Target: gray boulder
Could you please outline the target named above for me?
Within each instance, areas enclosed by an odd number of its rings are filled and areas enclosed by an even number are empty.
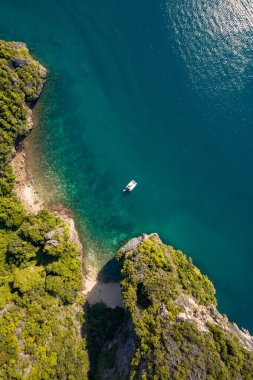
[[[46,246],[51,245],[55,247],[57,247],[59,243],[57,240],[49,240],[46,242]]]
[[[13,67],[15,68],[27,66],[29,65],[29,61],[24,59],[16,58],[11,58],[10,60]]]

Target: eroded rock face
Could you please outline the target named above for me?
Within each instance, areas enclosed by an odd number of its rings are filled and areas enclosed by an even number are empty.
[[[129,374],[131,366],[131,362],[133,357],[135,346],[135,335],[133,326],[130,320],[129,320],[126,327],[128,335],[127,339],[124,339],[124,334],[123,330],[119,331],[114,342],[117,342],[117,348],[116,352],[115,363],[113,367],[109,369],[105,370],[100,380],[115,380],[113,379],[128,380],[129,378]],[[111,347],[106,347],[107,350]]]
[[[8,304],[6,305],[5,306],[1,311],[0,309],[0,317],[2,317],[7,310],[11,307],[11,304]]]
[[[122,269],[123,279],[121,283],[124,304],[131,317],[135,333],[133,358],[131,362],[130,377],[135,380],[156,378],[163,380],[178,379],[182,380],[213,379],[219,378],[240,380],[253,377],[253,337],[245,330],[240,330],[236,324],[229,322],[227,317],[218,312],[214,286],[209,279],[204,275],[199,270],[186,255],[170,246],[165,246],[157,234],[139,236],[131,240],[116,254]],[[117,379],[117,375],[110,378]]]
[[[15,58],[11,58],[10,60],[13,67],[15,68],[27,66],[29,65],[29,61],[25,59]]]
[[[136,238],[132,238],[122,249],[122,250],[124,253],[129,251],[132,250],[137,249],[140,244],[142,240],[142,238],[140,237]]]
[[[59,243],[57,240],[48,240],[45,245],[47,246],[50,245],[56,247],[60,244]]]
[[[13,46],[15,49],[26,48],[27,48],[27,45],[23,42],[13,42]]]
[[[136,250],[143,241],[153,236],[159,239],[159,238],[158,234],[154,233],[149,235],[145,234],[144,234],[138,237],[132,238],[122,249],[123,252],[125,253],[132,250]]]
[[[240,330],[238,326],[234,323],[230,323],[227,317],[219,313],[217,309],[213,305],[205,306],[197,304],[195,300],[191,297],[182,294],[176,302],[180,307],[182,311],[177,315],[177,321],[185,321],[196,324],[196,325],[200,331],[207,332],[209,331],[208,324],[211,324],[219,326],[226,332],[230,334],[234,334],[238,338],[242,345],[249,350],[253,351],[253,338],[246,329]]]
[[[64,227],[60,227],[62,228],[55,229],[48,232],[45,236],[46,240],[50,240],[57,234],[62,235],[64,232]]]

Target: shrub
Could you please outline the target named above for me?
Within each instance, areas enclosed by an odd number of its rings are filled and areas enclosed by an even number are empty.
[[[81,264],[78,250],[70,241],[65,223],[45,210],[36,215],[27,215],[21,203],[13,193],[14,177],[10,163],[14,150],[13,145],[17,139],[28,133],[28,108],[26,102],[32,102],[36,100],[42,88],[44,74],[38,62],[34,61],[23,44],[12,42],[7,43],[0,40],[0,213],[0,308],[1,312],[0,323],[0,379],[23,379],[25,371],[30,370],[29,379],[87,379],[88,361],[85,344],[80,335],[80,324],[77,320],[77,308],[63,305],[77,302],[77,293],[80,288]],[[57,236],[60,244],[56,247],[46,248],[46,234],[55,228],[64,227],[64,234]],[[58,263],[60,256],[62,261]],[[51,273],[49,269],[52,263]]]
[[[253,356],[242,345],[234,335],[215,325],[210,325],[208,331],[203,333],[193,321],[180,319],[178,314],[185,311],[182,306],[183,300],[189,296],[194,299],[196,304],[207,305],[216,305],[215,292],[213,285],[207,277],[203,275],[183,253],[163,244],[156,235],[152,235],[141,242],[138,248],[127,252],[123,249],[117,254],[122,270],[123,279],[121,283],[125,306],[130,314],[133,323],[136,336],[135,349],[130,375],[130,379],[139,379],[182,380],[191,378],[220,379],[252,378],[253,368]]]

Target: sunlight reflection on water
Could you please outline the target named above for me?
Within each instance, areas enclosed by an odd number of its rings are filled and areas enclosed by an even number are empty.
[[[253,25],[253,2],[249,0],[219,0],[206,2],[202,0],[189,0],[181,2],[173,1],[167,1],[168,27],[171,33],[174,33],[177,44],[190,73],[192,81],[195,87],[209,93],[209,95],[213,95],[219,91],[230,92],[244,88],[245,84],[252,75],[246,71],[247,66],[252,65],[252,57],[251,52],[253,48],[253,41],[252,37]]]

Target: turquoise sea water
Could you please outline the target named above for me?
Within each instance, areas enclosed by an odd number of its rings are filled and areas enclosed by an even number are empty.
[[[158,232],[164,241],[184,250],[203,271],[210,276],[216,287],[220,310],[241,325],[252,330],[253,292],[253,238],[252,227],[253,205],[253,99],[253,6],[251,0],[167,0],[110,0],[71,0],[62,0],[38,2],[13,0],[8,2],[0,0],[0,38],[25,41],[34,53],[51,71],[43,99],[42,119],[34,138],[35,149],[40,166],[45,170],[45,179],[54,178],[54,184],[44,181],[44,191],[53,193],[54,200],[61,200],[74,211],[80,231],[86,242],[85,248],[90,262],[102,265],[112,258],[120,241],[142,233]],[[126,197],[121,190],[133,177],[138,183],[136,190]]]

